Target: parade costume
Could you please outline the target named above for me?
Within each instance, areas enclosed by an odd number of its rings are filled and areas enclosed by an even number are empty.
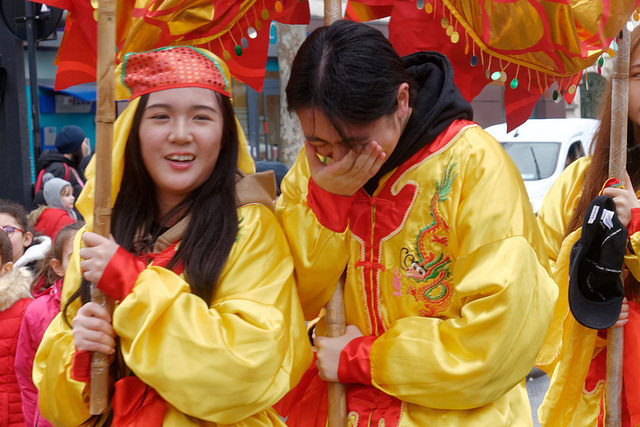
[[[171,270],[164,268],[177,249],[189,219],[185,218],[170,228],[157,239],[152,250],[143,251],[139,258],[119,247],[104,273],[98,287],[121,301],[113,313],[113,326],[119,338],[119,348],[127,369],[133,374],[118,381],[112,403],[114,410],[114,425],[145,421],[150,425],[210,425],[267,426],[284,424],[271,407],[299,380],[311,357],[293,276],[293,265],[286,239],[271,209],[275,190],[272,176],[270,192],[253,170],[253,163],[247,151],[244,136],[240,134],[239,169],[247,173],[239,172],[236,187],[238,210],[238,234],[215,288],[210,305],[191,292],[180,264]],[[88,353],[74,352],[73,332],[59,314],[47,331],[36,357],[33,380],[39,388],[41,412],[56,424],[81,425],[90,418],[87,402],[87,375],[78,359],[88,357]],[[112,200],[116,199],[122,178],[124,149],[139,98],[135,98],[115,123],[112,174]],[[80,283],[79,254],[82,233],[78,233],[63,288],[63,305]],[[87,169],[89,181],[77,205],[90,226],[92,219],[94,162]],[[183,47],[191,55],[204,55],[228,79],[227,67],[207,51]],[[144,410],[147,405],[153,418],[142,420],[138,409]],[[81,305],[77,299],[69,308],[71,319]],[[146,236],[139,236],[138,243],[144,244]]]
[[[538,222],[546,243],[552,274],[560,291],[552,323],[536,364],[550,375],[551,381],[545,398],[538,411],[540,421],[542,426],[603,426],[604,404],[604,385],[606,378],[606,330],[600,331],[588,328],[580,324],[571,313],[568,300],[569,265],[571,248],[581,236],[581,227],[565,236],[569,223],[582,196],[585,173],[591,161],[591,157],[584,157],[571,164],[563,173],[548,192],[538,213]],[[637,360],[640,355],[640,306],[630,299],[628,321],[624,327],[623,378],[637,378]],[[623,381],[622,416],[622,426],[640,425],[640,390],[635,381]],[[636,254],[640,253],[640,234],[632,216],[632,222],[624,265],[635,278],[640,277],[640,260]]]
[[[404,64],[420,86],[413,113],[392,155],[386,161],[381,172],[349,198],[324,191],[311,179],[304,151],[283,182],[283,194],[276,207],[294,255],[297,283],[306,318],[313,319],[330,298],[340,276],[346,267],[345,301],[347,325],[356,325],[365,336],[352,340],[341,352],[338,378],[347,385],[348,426],[459,426],[463,425],[524,426],[533,423],[524,382],[542,342],[557,293],[549,275],[544,248],[519,173],[499,144],[476,124],[465,119],[468,109],[452,82],[451,66],[442,55],[424,52],[403,58]],[[298,389],[291,392],[282,404],[282,413],[290,413],[289,425],[324,426],[326,398],[314,409],[297,410],[290,400],[299,400],[302,407],[322,400],[323,384],[310,368]],[[323,334],[319,324],[316,334]]]

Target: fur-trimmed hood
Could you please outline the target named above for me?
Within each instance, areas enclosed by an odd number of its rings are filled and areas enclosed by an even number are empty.
[[[34,237],[32,245],[26,249],[23,255],[18,259],[14,265],[14,268],[23,267],[27,266],[42,259],[46,256],[52,245],[51,238],[47,236],[43,235]]]
[[[32,279],[32,274],[27,268],[22,267],[20,268],[15,268],[10,272],[0,278],[0,312],[4,311],[12,306],[19,300],[25,298],[33,298],[30,291],[30,286]]]

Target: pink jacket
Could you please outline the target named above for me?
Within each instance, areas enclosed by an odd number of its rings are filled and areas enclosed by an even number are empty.
[[[14,369],[18,334],[26,309],[33,300],[29,292],[31,275],[26,268],[15,268],[0,278],[0,426],[24,426],[20,392]]]
[[[53,426],[40,415],[38,404],[38,392],[32,380],[32,371],[34,358],[43,336],[49,324],[60,311],[60,302],[63,279],[58,279],[52,286],[36,296],[36,300],[27,308],[20,330],[16,356],[15,369],[22,399],[25,427],[38,426]]]

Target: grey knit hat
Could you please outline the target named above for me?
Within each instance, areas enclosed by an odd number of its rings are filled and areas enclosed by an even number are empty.
[[[71,186],[70,182],[60,178],[54,177],[51,173],[47,173],[44,174],[42,179],[43,183],[43,194],[46,204],[50,207],[60,209],[67,210],[62,201],[60,196],[62,189],[66,186]]]

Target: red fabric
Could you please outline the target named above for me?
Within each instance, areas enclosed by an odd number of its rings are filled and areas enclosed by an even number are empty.
[[[314,358],[310,366],[296,387],[289,391],[278,403],[273,406],[276,411],[282,416],[286,418],[286,424],[290,427],[298,426],[305,427],[326,427],[326,421],[328,409],[328,383],[319,378],[316,363],[317,359],[314,353]]]
[[[319,222],[325,227],[335,232],[341,233],[346,230],[348,223],[348,214],[358,193],[364,191],[361,189],[352,196],[341,196],[326,191],[320,187],[310,177],[308,188],[308,194],[307,199],[309,206],[317,216]]]
[[[340,354],[338,373],[338,378],[341,383],[358,383],[366,385],[371,385],[371,375],[370,354],[371,348],[376,339],[376,336],[363,336],[351,340],[343,349]]]
[[[49,427],[50,423],[40,415],[37,400],[38,392],[32,380],[32,373],[33,363],[38,347],[49,324],[60,311],[60,299],[63,280],[59,279],[50,287],[36,295],[36,299],[30,304],[25,313],[20,330],[16,355],[15,371],[21,394],[25,425],[30,426],[35,425]]]
[[[107,265],[98,284],[98,288],[103,292],[116,300],[122,300],[132,291],[138,276],[146,267],[144,263],[135,256],[121,247],[120,246]]]
[[[621,410],[622,420],[622,427],[636,426],[640,424],[640,384],[637,380],[640,371],[638,363],[640,359],[640,305],[629,301],[629,319],[624,328],[623,373],[622,406]],[[593,358],[586,378],[584,388],[588,392],[592,392],[598,385],[598,381],[606,381],[606,348]],[[603,427],[604,407],[601,401],[598,425]]]
[[[631,235],[639,231],[640,231],[640,208],[635,208],[631,209],[631,219],[627,227],[629,234],[630,235]]]
[[[41,232],[50,237],[53,242],[59,231],[65,226],[77,222],[69,214],[66,210],[54,208],[45,208],[42,212],[34,226],[34,230],[37,232]]]
[[[297,386],[293,389],[279,402],[274,407],[286,420],[287,427],[325,427],[328,409],[328,383],[320,379],[314,358],[313,362]],[[398,399],[386,394],[372,386],[357,384],[347,384],[347,412],[349,417],[358,417],[362,425],[375,426],[383,425],[390,426],[398,425],[402,410],[402,402]],[[357,424],[350,419],[351,425]]]
[[[144,383],[138,378],[133,376],[129,376],[121,379],[115,383],[115,389],[112,401],[113,415],[113,421],[112,425],[115,427],[143,427],[161,426],[163,421],[166,410],[166,406],[165,402],[155,390]]]
[[[19,427],[24,427],[24,419],[22,408],[20,391],[15,372],[15,365],[18,337],[21,323],[28,306],[34,300],[25,298],[17,301],[10,307],[0,312],[0,426]]]
[[[85,351],[80,351],[76,350],[73,357],[72,363],[71,378],[77,381],[89,383],[90,379],[91,371],[91,352]]]

